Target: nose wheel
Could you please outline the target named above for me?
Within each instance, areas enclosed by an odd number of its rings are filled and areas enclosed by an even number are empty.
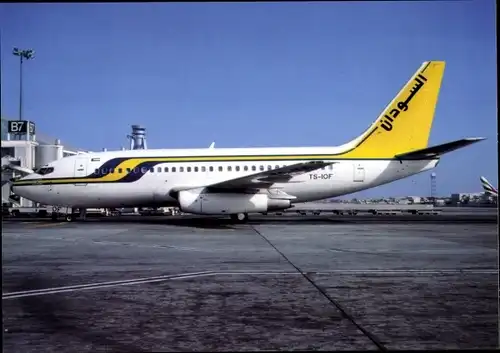
[[[237,213],[239,214],[234,214],[230,215],[232,221],[236,222],[237,223],[244,223],[248,221],[248,214],[246,213]]]

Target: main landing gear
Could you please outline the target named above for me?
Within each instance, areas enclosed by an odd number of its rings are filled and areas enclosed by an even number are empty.
[[[68,213],[64,215],[64,220],[68,222],[71,222],[75,220],[76,218],[76,216]],[[59,214],[56,212],[52,212],[51,215],[51,220],[54,221],[58,221],[59,219]]]
[[[246,223],[248,220],[248,214],[246,213],[239,213],[237,214],[231,214],[230,216],[232,221],[239,223]]]

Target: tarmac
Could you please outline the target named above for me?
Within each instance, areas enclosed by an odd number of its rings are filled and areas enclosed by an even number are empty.
[[[40,219],[2,221],[3,261],[2,306],[4,352],[177,351],[318,350],[467,349],[493,349],[498,347],[498,225],[495,213],[428,216],[254,216],[248,224],[234,225],[227,221],[197,217],[125,217],[118,219],[90,219],[85,222],[52,222]]]

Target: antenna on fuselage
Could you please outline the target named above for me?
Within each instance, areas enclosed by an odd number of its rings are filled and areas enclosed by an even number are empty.
[[[130,150],[145,149],[147,149],[146,137],[146,133],[145,128],[139,125],[132,125],[132,133],[131,135],[127,135],[127,138],[130,139]]]

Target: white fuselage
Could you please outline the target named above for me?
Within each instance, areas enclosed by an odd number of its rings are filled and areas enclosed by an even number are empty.
[[[23,181],[81,177],[88,176],[107,162],[117,158],[145,158],[145,160],[171,158],[168,162],[156,162],[155,166],[143,167],[148,171],[134,181],[122,182],[106,181],[98,182],[60,183],[14,186],[13,191],[19,195],[43,204],[80,208],[103,207],[125,207],[178,205],[178,201],[170,195],[170,190],[181,187],[200,187],[288,165],[320,159],[314,155],[333,154],[345,149],[345,146],[320,148],[258,148],[236,149],[138,150],[92,153],[67,157],[49,164],[54,170],[46,175],[33,174],[25,177]],[[324,168],[295,176],[289,182],[273,184],[273,188],[278,188],[295,198],[291,203],[312,201],[339,196],[371,188],[413,175],[434,168],[439,159],[425,160],[402,161],[387,159],[321,159],[322,161],[335,163]],[[141,164],[130,164],[132,170]],[[233,159],[237,156],[237,160],[227,161],[225,157]],[[298,159],[297,155],[303,155],[305,159]]]

